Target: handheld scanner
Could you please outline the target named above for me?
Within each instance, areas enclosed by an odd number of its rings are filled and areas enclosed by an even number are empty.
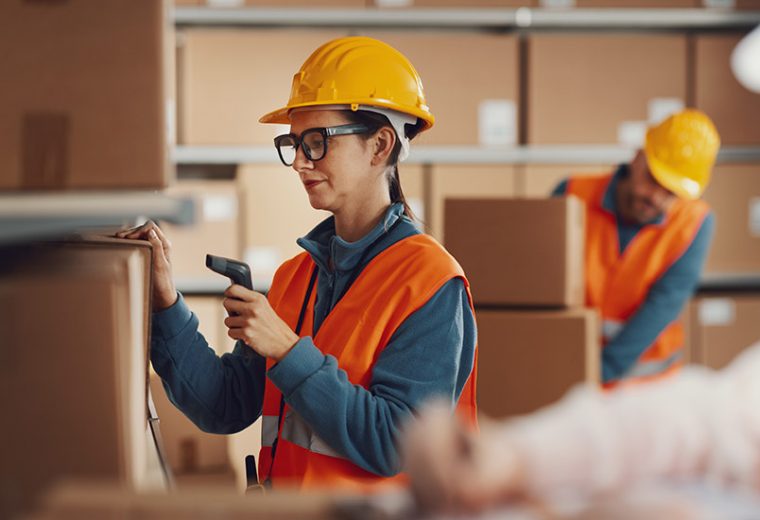
[[[240,285],[250,290],[253,290],[250,267],[246,263],[222,257],[206,254],[206,266],[213,271],[224,276],[228,277],[230,281],[234,284]]]

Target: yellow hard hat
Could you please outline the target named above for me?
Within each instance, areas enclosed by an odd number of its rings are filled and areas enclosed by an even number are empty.
[[[390,109],[419,118],[422,122],[421,131],[432,127],[435,119],[426,102],[421,79],[413,66],[405,56],[388,44],[369,37],[344,37],[327,42],[311,54],[294,76],[289,100],[286,106],[262,116],[259,122],[289,124],[288,112],[296,108],[332,105],[347,105],[355,112],[362,105]]]
[[[656,126],[652,127],[647,131],[645,143],[645,153],[650,170],[658,183],[681,198],[691,200],[699,198],[708,184],[720,145],[720,137],[711,119],[701,111],[693,109],[686,109],[669,117]]]

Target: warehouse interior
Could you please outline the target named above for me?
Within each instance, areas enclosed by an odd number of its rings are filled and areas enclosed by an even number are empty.
[[[760,0],[230,0],[0,1],[0,280],[0,397],[5,413],[0,471],[0,518],[445,518],[451,513],[477,518],[760,518],[760,491],[756,479],[760,465],[760,387],[737,382],[739,400],[723,401],[760,333]],[[371,491],[334,484],[315,439],[347,465],[356,459],[314,434],[303,458],[310,484],[267,486],[255,467],[269,456],[269,478],[287,418],[300,412],[294,390],[274,403],[275,447],[266,445],[269,376],[255,422],[222,433],[189,418],[179,403],[197,391],[182,353],[157,367],[158,351],[196,323],[208,358],[258,356],[273,373],[281,361],[229,335],[238,312],[228,308],[233,272],[209,268],[207,253],[245,263],[250,269],[252,287],[299,339],[303,316],[285,309],[282,267],[306,249],[301,239],[336,212],[315,205],[314,187],[304,186],[299,161],[320,165],[288,123],[262,124],[259,118],[280,107],[292,108],[313,51],[327,42],[363,36],[386,43],[412,64],[435,124],[411,139],[409,154],[395,169],[419,232],[455,260],[449,279],[464,280],[462,311],[475,317],[477,348],[456,370],[472,365],[454,394],[454,408],[472,386],[485,443],[504,425],[525,424],[512,446],[553,446],[548,424],[585,424],[593,407],[571,406],[582,395],[631,414],[630,423],[652,422],[633,443],[605,441],[615,428],[566,434],[601,454],[616,447],[632,460],[643,450],[652,464],[616,478],[614,456],[575,461],[586,470],[593,466],[599,493],[574,493],[573,481],[593,481],[555,460],[556,480],[529,474],[525,482],[555,482],[550,494],[489,491],[508,463],[487,465],[473,443],[460,446],[477,476],[435,451],[442,431],[421,408],[390,398],[359,373],[348,354],[325,354],[355,391],[406,409],[410,421],[389,426],[400,470]],[[601,186],[602,179],[626,179],[639,157],[649,165],[648,179],[667,192],[669,208],[688,204],[651,166],[656,129],[676,124],[680,113],[715,133],[715,151],[689,207],[698,220],[668,234],[678,221],[670,209],[636,231],[661,241],[633,239],[612,254],[627,270],[616,283],[592,270],[597,224],[575,183],[560,197],[554,190],[570,178]],[[673,366],[641,381],[606,376],[607,321],[623,323],[652,300],[672,315],[633,359],[659,362],[649,345],[677,341]],[[155,298],[166,282],[155,274],[164,261],[182,305],[191,311],[183,328],[171,331]],[[711,236],[690,277],[663,276],[688,255],[708,214]],[[284,166],[272,139],[294,132],[294,166]],[[355,308],[343,328],[374,327],[351,290]],[[681,142],[684,165],[713,145]],[[355,442],[372,446],[386,431],[367,426]],[[349,137],[325,137],[325,159],[338,152]],[[386,305],[413,305],[414,283]],[[681,286],[682,299],[655,292],[663,281]],[[451,468],[451,484],[434,481],[436,468]],[[404,325],[376,334],[390,345]],[[399,73],[377,60],[380,79]],[[654,484],[658,492],[638,494],[639,484]],[[317,323],[306,317],[319,350]],[[679,403],[701,408],[688,418]],[[300,312],[307,310],[317,267]],[[687,130],[670,131],[663,139],[679,139]],[[313,89],[340,88],[338,78]],[[210,377],[211,371],[196,367],[193,377]],[[712,406],[728,415],[708,417]],[[247,403],[248,395],[223,398]],[[459,314],[438,320],[461,322]]]

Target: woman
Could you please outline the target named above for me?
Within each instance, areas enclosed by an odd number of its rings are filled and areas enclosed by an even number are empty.
[[[439,396],[454,406],[469,425],[475,426],[476,328],[468,284],[458,263],[432,238],[419,232],[404,198],[396,163],[408,155],[410,138],[432,126],[434,119],[426,104],[419,76],[406,58],[392,47],[371,38],[353,37],[330,41],[312,53],[295,76],[288,105],[260,118],[263,123],[289,123],[291,133],[274,138],[282,162],[297,171],[313,208],[327,210],[334,214],[297,242],[307,251],[284,263],[275,274],[268,298],[235,285],[225,291],[228,335],[238,341],[233,353],[218,358],[197,331],[198,323],[172,285],[168,243],[154,223],[119,234],[124,237],[151,240],[156,255],[152,353],[151,360],[173,403],[204,431],[227,434],[241,430],[263,415],[259,479],[276,487],[284,486],[368,489],[399,480],[401,464],[397,448],[400,430],[424,401]]]

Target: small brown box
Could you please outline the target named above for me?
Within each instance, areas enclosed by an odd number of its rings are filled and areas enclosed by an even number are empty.
[[[696,298],[692,307],[690,344],[692,353],[692,363],[704,365],[714,369],[720,369],[731,363],[736,356],[760,340],[760,322],[757,318],[760,314],[760,297],[749,294],[737,294],[725,293]]]
[[[502,417],[530,413],[557,400],[572,386],[579,383],[600,384],[600,329],[596,310],[578,308],[558,311],[496,310],[477,309],[479,358],[477,397],[480,411],[491,417]]]
[[[583,203],[574,196],[542,200],[538,199],[450,199],[446,201],[445,225],[446,247],[462,266],[472,286],[473,297],[477,304],[548,307],[568,307],[584,305],[584,231],[585,213]]]

